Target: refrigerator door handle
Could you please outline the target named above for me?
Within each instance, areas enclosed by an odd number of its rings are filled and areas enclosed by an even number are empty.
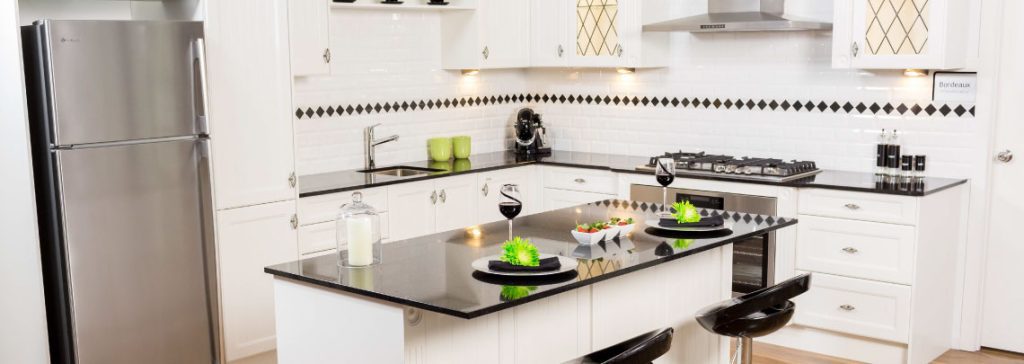
[[[201,134],[209,134],[209,117],[207,88],[208,84],[207,79],[207,68],[205,46],[205,40],[202,38],[196,38],[192,43],[193,61],[192,59],[194,93],[196,114],[197,132]]]

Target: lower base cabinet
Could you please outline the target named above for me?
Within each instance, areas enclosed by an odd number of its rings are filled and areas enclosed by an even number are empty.
[[[570,191],[557,189],[545,188],[543,194],[544,211],[549,211],[603,200],[616,198],[616,195],[590,192]]]
[[[275,349],[276,343],[274,313],[273,278],[262,271],[265,266],[296,260],[298,255],[296,226],[292,225],[296,215],[296,202],[293,200],[220,211],[217,212],[220,309],[225,358],[228,362]]]

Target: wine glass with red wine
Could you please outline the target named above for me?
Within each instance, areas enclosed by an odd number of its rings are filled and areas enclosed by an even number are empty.
[[[656,160],[655,173],[656,179],[659,184],[663,186],[663,198],[662,211],[658,214],[663,216],[669,214],[667,203],[667,188],[675,179],[676,166],[674,158],[660,158]]]
[[[512,221],[517,215],[521,213],[523,207],[521,199],[521,195],[519,190],[519,186],[515,184],[506,184],[501,187],[499,192],[500,196],[499,205],[499,212],[508,219],[509,233],[509,239],[512,239]]]

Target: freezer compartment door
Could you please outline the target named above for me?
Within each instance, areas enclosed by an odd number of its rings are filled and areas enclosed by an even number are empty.
[[[207,275],[214,269],[205,263],[203,221],[211,212],[205,211],[200,196],[201,186],[199,169],[202,147],[200,142],[189,140],[57,151],[65,248],[73,311],[72,328],[78,363],[209,363],[214,359]]]
[[[194,135],[197,130],[197,120],[202,108],[199,89],[201,82],[197,71],[195,43],[204,36],[201,22],[85,21],[45,21],[39,26],[43,34],[43,58],[47,77],[49,120],[54,131],[55,145],[66,145]]]

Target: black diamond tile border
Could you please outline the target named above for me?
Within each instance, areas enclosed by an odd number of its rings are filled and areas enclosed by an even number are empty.
[[[926,103],[874,102],[869,104],[859,101],[780,99],[754,99],[663,97],[605,95],[519,94],[504,94],[500,95],[438,99],[408,100],[368,104],[338,105],[318,105],[297,108],[294,113],[297,119],[312,119],[338,116],[405,112],[419,110],[436,110],[473,107],[485,105],[530,103],[553,104],[601,105],[648,108],[676,108],[730,110],[752,110],[764,112],[780,112],[867,115],[920,116],[970,118],[975,116],[975,105],[966,104]]]

